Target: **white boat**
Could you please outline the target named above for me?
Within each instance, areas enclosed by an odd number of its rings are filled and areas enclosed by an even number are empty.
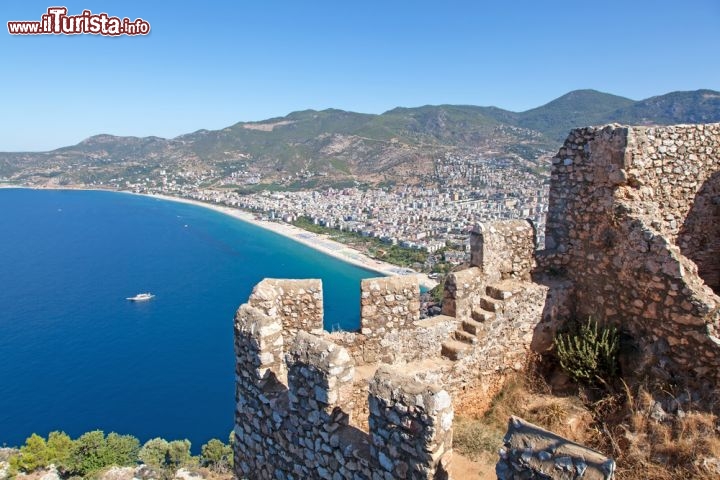
[[[147,301],[155,297],[153,296],[156,296],[150,293],[141,293],[133,297],[127,297],[127,300],[132,301]]]

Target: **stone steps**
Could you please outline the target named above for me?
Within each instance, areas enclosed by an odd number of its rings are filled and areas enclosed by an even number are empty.
[[[488,285],[486,288],[486,294],[490,297],[494,299],[501,300],[505,300],[511,297],[515,293],[510,290],[505,289],[501,286],[492,285]]]
[[[471,312],[471,319],[464,319],[458,329],[454,331],[450,339],[442,344],[441,351],[442,356],[454,361],[461,359],[483,338],[488,328],[488,324],[504,311],[505,301],[523,290],[519,282],[502,281],[496,284],[486,286],[486,295],[480,297],[479,305]]]
[[[459,360],[465,356],[471,347],[469,344],[455,340],[448,340],[443,342],[441,348],[441,355],[454,361]]]
[[[503,301],[487,296],[482,296],[480,299],[480,304],[481,308],[490,312],[496,313],[502,311]]]
[[[454,335],[455,340],[471,345],[477,343],[478,339],[474,334],[468,332],[464,330],[455,330]]]
[[[484,310],[473,310],[471,316],[473,321],[481,323],[492,321],[496,317],[495,313]]]
[[[484,332],[485,326],[480,322],[473,320],[468,320],[462,321],[462,329],[466,332],[473,335],[478,335]]]

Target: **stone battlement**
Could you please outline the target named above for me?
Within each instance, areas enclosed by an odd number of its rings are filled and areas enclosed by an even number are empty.
[[[518,253],[533,249],[533,230],[528,222],[489,224],[484,239],[513,250],[512,261],[494,270],[489,259],[483,263],[489,274],[474,266],[468,279],[473,286],[482,285],[483,294],[470,301],[457,292],[446,293],[451,302],[465,304],[466,313],[419,320],[419,286],[417,277],[389,277],[365,279],[361,283],[361,319],[359,332],[326,332],[322,328],[322,285],[320,280],[265,279],[256,286],[247,302],[238,309],[235,320],[236,379],[236,474],[253,478],[328,478],[337,473],[348,478],[447,478],[452,450],[452,401],[448,391],[459,391],[479,381],[495,385],[494,377],[506,375],[506,364],[517,370],[523,368],[547,289],[528,282],[531,264]],[[463,355],[449,355],[447,347],[457,342]],[[375,374],[356,379],[357,366]],[[493,310],[480,314],[484,306]]]
[[[363,432],[349,424],[355,406],[354,393],[355,363],[346,349],[320,336],[299,329],[293,337],[283,330],[286,321],[304,322],[302,311],[312,318],[318,311],[308,306],[308,288],[319,286],[319,280],[300,284],[293,281],[274,280],[259,284],[249,302],[238,309],[235,319],[236,380],[235,461],[237,475],[255,479],[327,479],[338,478],[369,479],[408,478],[418,479],[445,478],[452,451],[452,405],[448,392],[433,383],[421,382],[394,371],[390,367],[379,368],[369,383],[369,433]],[[267,311],[255,306],[261,300],[266,303]],[[275,305],[286,305],[286,310],[277,309]]]

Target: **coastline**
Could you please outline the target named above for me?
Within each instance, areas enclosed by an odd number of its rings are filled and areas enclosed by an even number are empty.
[[[286,223],[257,220],[253,214],[235,208],[207,203],[195,200],[169,196],[160,194],[137,194],[163,200],[189,204],[210,209],[275,233],[314,249],[324,254],[340,260],[386,276],[409,275],[416,275],[423,287],[430,289],[438,284],[424,274],[416,272],[409,269],[370,258],[361,252],[348,246],[330,239],[325,236],[310,232]]]
[[[46,187],[33,187],[17,185],[1,184],[0,188],[22,188],[38,190],[48,189],[57,190],[88,190],[105,191],[135,195],[139,195],[160,200],[183,203],[209,209],[269,231],[302,244],[334,258],[386,276],[409,275],[416,275],[422,287],[430,289],[437,285],[437,282],[431,279],[425,274],[415,272],[409,269],[370,258],[361,252],[348,246],[330,239],[323,235],[316,234],[288,224],[268,221],[257,220],[253,214],[235,208],[208,203],[196,200],[160,194],[143,194],[119,190],[103,189],[96,189],[68,186],[64,188]]]

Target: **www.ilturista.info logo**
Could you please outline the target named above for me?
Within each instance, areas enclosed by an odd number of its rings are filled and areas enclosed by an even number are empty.
[[[89,34],[115,36],[126,35],[147,35],[150,31],[150,23],[140,18],[133,21],[127,18],[110,17],[106,13],[94,14],[89,10],[85,10],[79,15],[67,15],[67,7],[50,7],[42,16],[40,21],[7,21],[8,33],[16,35],[65,34],[69,35],[78,34]]]

